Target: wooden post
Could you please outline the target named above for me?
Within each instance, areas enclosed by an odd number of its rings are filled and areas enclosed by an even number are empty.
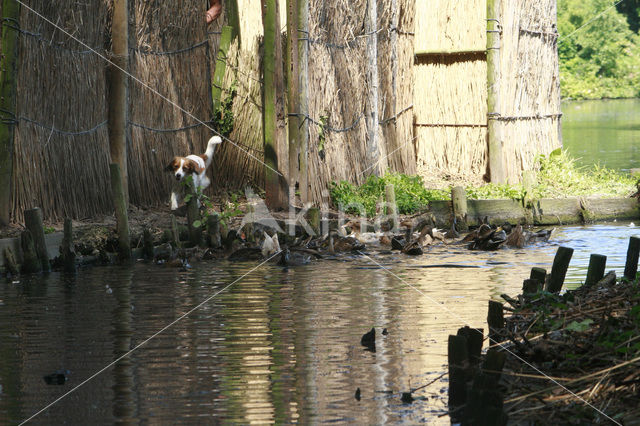
[[[42,265],[38,257],[33,237],[30,231],[27,229],[21,233],[21,242],[23,262],[22,265],[22,272],[27,273],[37,273],[42,271]]]
[[[222,92],[224,83],[224,79],[226,67],[227,55],[232,39],[233,28],[229,26],[224,26],[222,29],[217,56],[216,64],[212,84],[211,93],[212,91],[213,113],[215,115],[219,114],[219,109],[221,104]]]
[[[570,247],[559,247],[554,260],[549,280],[546,290],[552,293],[558,293],[561,291],[566,275],[567,270],[574,250]]]
[[[111,33],[112,50],[108,67],[107,79],[108,89],[108,129],[109,133],[111,162],[119,164],[119,174],[121,178],[125,204],[125,213],[128,206],[128,182],[126,136],[128,113],[128,101],[127,97],[128,85],[128,56],[129,52],[128,39],[128,0],[113,0],[113,13]]]
[[[640,238],[636,237],[630,237],[624,273],[624,277],[630,280],[635,280],[638,267],[638,262],[640,250]]]
[[[539,281],[544,288],[546,281],[546,276],[547,274],[545,269],[543,268],[537,267],[533,267],[531,270],[530,275],[530,279],[533,279]]]
[[[125,194],[119,165],[116,163],[110,163],[110,175],[112,195],[114,203],[119,246],[119,258],[122,260],[131,260],[131,250],[128,218],[126,197]]]
[[[457,333],[458,336],[464,336],[467,341],[467,347],[468,351],[469,361],[471,365],[477,365],[480,361],[481,357],[481,353],[483,342],[483,328],[471,328],[467,326],[459,329]]]
[[[187,191],[191,196],[187,203],[187,221],[189,236],[189,241],[192,246],[196,246],[200,244],[202,235],[202,227],[200,211],[198,204],[198,196],[192,179],[187,186]]]
[[[367,166],[369,169],[366,174],[380,176],[382,167],[380,163],[380,150],[378,138],[379,117],[378,116],[378,89],[379,83],[377,54],[378,56],[377,43],[377,0],[368,0],[367,15],[365,19],[365,32],[367,36],[367,51],[368,67],[367,71],[368,83],[368,90],[367,113],[366,117],[368,138],[366,149]]]
[[[171,230],[172,238],[175,250],[176,249],[181,248],[180,235],[178,229],[176,217],[173,214],[171,217]]]
[[[299,83],[299,59],[298,4],[298,0],[286,0],[287,14],[287,31],[286,78],[288,90],[287,93],[287,109],[290,114],[303,114],[300,110],[300,99],[298,91]],[[299,181],[300,157],[300,146],[299,125],[307,120],[299,115],[290,115],[288,121],[289,163],[289,178],[290,186],[294,186],[298,181],[298,188],[302,186]],[[292,198],[290,193],[290,199],[295,199],[295,192]]]
[[[145,259],[152,260],[155,254],[154,251],[153,238],[150,229],[145,227],[143,230],[143,256]]]
[[[230,26],[232,30],[231,35],[231,39],[232,41],[238,38],[238,47],[242,46],[241,45],[241,37],[240,26],[239,13],[238,0],[224,0],[226,21],[228,26]]]
[[[586,286],[590,286],[596,283],[601,280],[604,276],[606,265],[607,257],[602,255],[596,254],[591,254],[586,278],[584,284]]]
[[[5,267],[8,272],[11,276],[15,276],[19,275],[20,269],[17,261],[15,255],[10,247],[5,247],[3,253],[5,261]]]
[[[207,217],[207,225],[208,243],[210,247],[215,248],[220,248],[222,245],[220,229],[220,225],[219,216],[217,213],[213,213]]]
[[[41,209],[37,207],[24,212],[25,226],[29,231],[33,240],[37,256],[41,264],[42,270],[46,272],[50,271],[50,267],[49,258],[46,246],[43,222],[42,213]]]
[[[65,218],[64,223],[64,231],[63,240],[59,250],[62,258],[63,266],[63,271],[69,273],[74,273],[77,271],[76,258],[76,254],[74,249],[73,240],[73,231],[72,222],[71,218]]]
[[[494,301],[489,301],[488,315],[487,319],[489,327],[489,331],[490,343],[495,344],[503,341],[504,339],[501,332],[504,327],[504,321],[503,306],[501,303]]]
[[[11,0],[2,0],[2,16],[4,21],[2,24],[0,66],[0,115],[2,119],[0,123],[0,226],[6,226],[10,223],[14,140],[16,120],[16,112],[17,74],[19,50],[19,32],[17,28],[19,24],[21,3]]]
[[[523,282],[523,286],[522,291],[525,298],[527,301],[531,295],[535,294],[542,290],[543,286],[541,282],[536,279],[525,279]]]
[[[467,377],[467,372],[469,365],[469,359],[467,339],[465,336],[456,336],[450,335],[448,339],[448,359],[449,381],[449,408],[457,407],[465,404],[467,399],[466,383]]]
[[[492,183],[502,183],[506,182],[503,160],[503,146],[499,107],[500,109],[500,54],[501,42],[500,7],[501,2],[498,0],[487,0],[487,91],[488,121],[487,123],[490,179]]]
[[[467,211],[467,205],[466,190],[461,186],[457,186],[452,189],[451,198],[452,196],[452,205],[454,216],[458,223],[463,223],[466,221]]]
[[[284,113],[279,110],[285,106],[281,104],[284,85],[283,79],[281,37],[279,23],[278,0],[261,0],[263,16],[264,36],[263,80],[263,130],[265,169],[265,180],[266,204],[271,209],[280,210],[288,208],[288,189],[285,180],[280,171],[278,154],[282,151],[277,148],[285,141],[279,139],[280,131],[278,127],[279,112]]]
[[[306,115],[309,113],[309,100],[308,96],[309,78],[308,70],[309,52],[309,0],[297,0],[298,10],[298,25],[299,33],[303,35],[303,38],[298,37],[298,101],[299,113]],[[309,120],[302,116],[298,116],[299,160],[299,168],[298,177],[300,196],[303,203],[307,203],[311,201],[309,190],[308,165]]]
[[[309,208],[306,215],[309,224],[315,234],[316,237],[320,235],[320,210],[317,208]]]

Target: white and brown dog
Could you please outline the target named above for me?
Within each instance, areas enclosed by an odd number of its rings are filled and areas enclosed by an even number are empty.
[[[195,186],[201,190],[203,190],[209,186],[210,181],[206,174],[206,170],[211,164],[216,145],[222,143],[222,139],[218,136],[212,136],[208,142],[206,152],[201,155],[189,155],[185,157],[174,157],[165,170],[174,173],[176,180],[171,196],[171,210],[177,210],[180,200],[179,194],[181,189],[177,183],[183,180],[186,176],[191,175]]]

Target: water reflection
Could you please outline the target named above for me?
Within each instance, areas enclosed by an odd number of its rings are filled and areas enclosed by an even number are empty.
[[[351,422],[370,424],[393,422],[448,424],[448,417],[437,417],[446,411],[446,376],[414,395],[420,398],[410,405],[400,402],[400,393],[428,383],[445,371],[447,336],[466,324],[486,328],[487,299],[518,293],[532,265],[549,269],[558,244],[576,248],[567,279],[575,284],[583,280],[590,253],[609,255],[608,269],[622,271],[629,236],[639,233],[627,223],[563,228],[552,237],[552,244],[521,250],[502,250],[490,253],[470,252],[462,247],[441,247],[415,258],[371,250],[371,257],[402,279],[398,279],[364,257],[328,260],[305,267],[284,269],[269,264],[245,278],[43,413],[35,421],[48,424],[174,423],[280,423]],[[12,424],[27,418],[245,273],[253,263],[198,263],[188,273],[147,264],[83,270],[75,278],[57,274],[0,283],[0,424]],[[70,370],[69,381],[63,386],[46,385],[41,377],[59,369]],[[377,352],[368,352],[360,344],[360,336],[373,326],[377,333]],[[355,389],[361,388],[361,401],[354,399]]]

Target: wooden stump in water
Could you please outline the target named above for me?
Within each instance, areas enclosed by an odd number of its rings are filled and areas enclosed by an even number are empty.
[[[547,275],[546,269],[538,267],[533,267],[531,270],[530,275],[530,279],[534,279],[540,282],[544,288],[545,284]]]
[[[21,243],[23,254],[22,272],[27,273],[37,273],[42,272],[42,264],[39,259],[36,250],[34,241],[31,232],[27,229],[21,233]]]
[[[489,331],[490,343],[494,344],[502,342],[504,339],[501,332],[504,328],[504,321],[503,306],[501,303],[494,301],[489,301],[488,315],[487,319],[489,327]]]
[[[461,186],[457,186],[452,189],[452,205],[454,217],[458,226],[457,230],[460,231],[469,229],[466,223],[467,212],[468,210],[467,203],[466,190]]]
[[[219,216],[216,212],[207,217],[207,223],[208,245],[213,248],[220,248],[222,245]]]
[[[466,336],[458,336],[450,335],[448,339],[448,358],[449,380],[449,407],[450,411],[455,407],[463,406],[467,400],[467,391],[466,386],[469,363],[468,343]]]
[[[150,260],[154,258],[154,251],[153,238],[149,229],[150,228],[144,228],[143,233],[143,257]]]
[[[189,241],[192,246],[196,246],[200,245],[202,237],[202,227],[200,211],[198,205],[198,195],[194,186],[193,181],[191,181],[188,186],[188,193],[190,197],[187,203],[187,219],[189,231]]]
[[[35,249],[36,256],[41,264],[41,270],[46,272],[50,271],[50,265],[49,258],[46,246],[45,238],[41,208],[36,208],[24,211],[25,225],[30,232]]]
[[[481,353],[483,341],[483,328],[471,328],[467,326],[459,329],[457,335],[460,336],[464,336],[467,340],[467,347],[468,351],[469,361],[471,365],[477,365],[481,358]]]
[[[13,276],[19,275],[20,269],[17,261],[15,255],[10,247],[6,247],[3,252],[4,257],[5,261],[5,267],[9,273]]]
[[[559,247],[554,260],[549,281],[546,290],[551,293],[558,293],[561,291],[566,275],[567,270],[574,250],[570,247]]]
[[[636,237],[630,237],[624,273],[624,277],[630,280],[635,279],[637,271],[638,265],[638,260],[640,252],[640,238]]]
[[[118,252],[120,260],[131,260],[131,250],[127,206],[126,191],[123,185],[122,174],[118,163],[110,163],[110,180],[114,204],[117,227],[118,239]]]
[[[601,280],[604,276],[606,265],[607,257],[602,255],[596,254],[591,254],[586,278],[584,284],[586,286],[590,286],[596,283]]]
[[[317,208],[309,208],[306,215],[306,218],[316,237],[320,235],[320,210]]]

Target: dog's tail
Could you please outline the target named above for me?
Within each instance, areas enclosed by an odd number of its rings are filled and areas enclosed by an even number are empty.
[[[220,136],[214,136],[210,138],[208,142],[207,147],[205,154],[206,158],[205,162],[207,167],[209,166],[212,160],[215,151],[216,145],[221,144],[222,140]]]

